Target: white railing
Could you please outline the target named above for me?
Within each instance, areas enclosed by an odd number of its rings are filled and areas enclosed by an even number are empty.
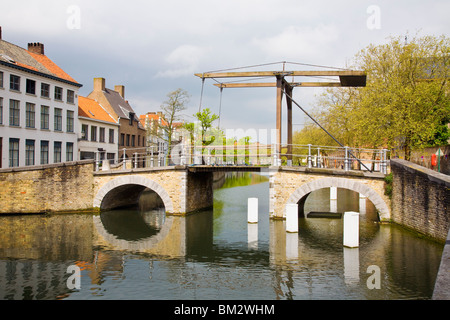
[[[387,174],[389,165],[388,155],[389,151],[385,149],[376,149],[341,147],[306,145],[281,145],[281,153],[277,152],[278,148],[275,144],[266,145],[258,144],[236,145],[192,146],[179,144],[173,147],[169,155],[167,151],[163,153],[157,152],[154,147],[120,149],[119,160],[111,165],[109,160],[96,161],[96,170],[127,169],[162,167],[176,165],[197,165],[230,166],[242,165],[251,166],[300,166],[310,168],[322,168],[339,169],[347,171],[356,170],[374,171]],[[132,157],[128,158],[126,154],[132,151]]]

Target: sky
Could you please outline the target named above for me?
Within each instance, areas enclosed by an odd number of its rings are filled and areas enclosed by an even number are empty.
[[[344,68],[351,65],[356,54],[370,44],[384,44],[391,37],[406,36],[449,35],[450,27],[450,0],[418,0],[352,0],[344,1],[318,0],[312,1],[290,0],[279,1],[271,0],[168,0],[162,1],[144,0],[115,1],[93,0],[18,0],[1,3],[0,22],[4,40],[26,48],[28,42],[42,42],[45,46],[45,54],[82,85],[78,95],[87,96],[92,90],[94,77],[105,77],[107,87],[113,89],[115,85],[124,85],[126,98],[138,114],[159,111],[169,93],[179,88],[186,90],[191,96],[183,115],[186,121],[195,121],[193,114],[201,108],[209,108],[220,117],[220,126],[230,135],[253,135],[255,140],[264,140],[254,134],[262,136],[275,129],[276,88],[223,89],[222,95],[212,79],[206,79],[202,91],[202,81],[194,73],[231,69],[238,71],[280,71],[283,67],[282,61],[293,62],[285,65],[286,70],[327,70],[331,67]],[[295,88],[293,95],[294,100],[311,113],[317,108],[317,97],[325,90],[318,88]],[[300,130],[306,120],[301,110],[294,107],[293,118],[294,130]],[[283,126],[285,132],[286,115],[284,111]],[[318,69],[309,65],[327,66]]]

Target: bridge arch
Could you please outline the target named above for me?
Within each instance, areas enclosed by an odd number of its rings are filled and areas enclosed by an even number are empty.
[[[172,213],[174,210],[172,201],[169,195],[163,187],[156,182],[146,177],[135,175],[129,175],[118,177],[104,184],[94,197],[93,206],[94,208],[109,209],[120,206],[120,204],[129,204],[136,203],[143,191],[147,188],[155,192],[161,199],[164,204],[166,213]]]
[[[385,221],[390,219],[390,211],[389,207],[380,195],[372,188],[370,186],[356,180],[344,178],[323,178],[309,182],[301,186],[294,191],[289,198],[286,204],[295,204],[299,203],[303,206],[307,196],[312,192],[323,188],[336,187],[351,190],[360,193],[373,203],[380,216],[380,220]]]

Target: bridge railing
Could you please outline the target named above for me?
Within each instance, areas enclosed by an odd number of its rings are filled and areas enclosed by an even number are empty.
[[[322,168],[341,169],[346,171],[353,170],[361,170],[379,172],[386,174],[389,168],[389,151],[385,149],[376,149],[341,147],[309,145],[282,145],[280,149],[274,144],[219,145],[205,146],[193,146],[180,144],[173,147],[170,154],[166,150],[159,152],[153,147],[121,149],[123,152],[116,163],[110,164],[104,161],[97,161],[96,170],[103,170],[159,167],[175,165],[199,165],[232,166],[240,165],[255,166],[299,166],[311,168]],[[128,158],[127,152],[132,151],[133,156]]]

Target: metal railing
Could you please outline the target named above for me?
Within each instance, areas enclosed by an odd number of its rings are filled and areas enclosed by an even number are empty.
[[[273,144],[222,145],[204,146],[193,146],[185,144],[179,144],[172,148],[169,155],[167,151],[159,152],[152,147],[120,149],[119,160],[112,163],[108,160],[96,160],[96,170],[130,169],[160,167],[176,165],[197,165],[230,166],[242,165],[249,166],[292,166],[296,167],[340,169],[345,171],[356,170],[362,170],[387,174],[389,166],[389,151],[385,149],[374,149],[307,145],[281,145],[281,153],[277,153],[277,145]],[[126,157],[131,152],[132,156]]]

